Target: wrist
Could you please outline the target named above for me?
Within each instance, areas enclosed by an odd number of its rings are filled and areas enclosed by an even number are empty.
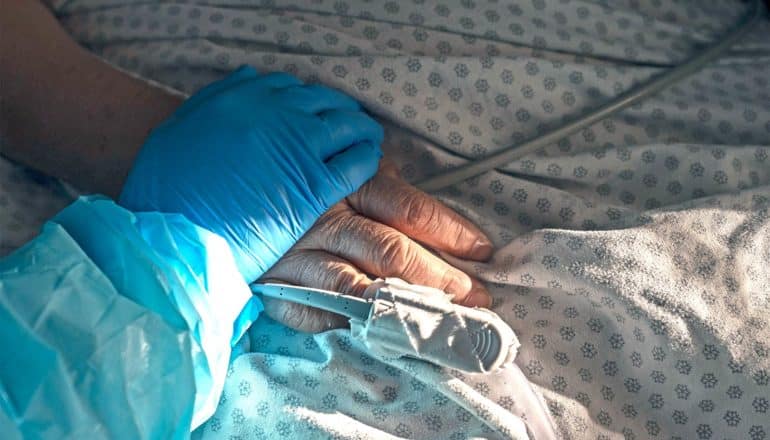
[[[113,91],[114,99],[104,107],[104,112],[113,112],[105,116],[116,118],[119,126],[106,133],[101,146],[95,157],[98,162],[92,168],[99,170],[92,189],[104,193],[112,198],[117,199],[139,152],[153,129],[168,119],[184,100],[182,96],[139,79],[130,77],[118,92]],[[115,102],[121,102],[119,107]]]

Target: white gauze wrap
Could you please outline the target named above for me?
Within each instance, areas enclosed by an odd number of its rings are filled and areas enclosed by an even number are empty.
[[[452,296],[440,290],[422,286],[412,285],[396,278],[388,278],[384,281],[378,281],[370,289],[376,289],[370,315],[366,321],[350,319],[352,335],[363,341],[372,352],[383,357],[396,357],[409,356],[425,360],[435,364],[472,373],[485,373],[492,372],[512,362],[520,345],[512,329],[495,313],[486,309],[466,307],[450,303]]]

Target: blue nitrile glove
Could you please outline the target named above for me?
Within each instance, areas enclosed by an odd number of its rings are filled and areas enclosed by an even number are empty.
[[[120,196],[120,204],[134,211],[156,211],[182,214],[195,223],[225,238],[233,252],[238,268],[248,283],[254,281],[281,257],[329,207],[356,190],[376,172],[381,152],[379,147],[383,137],[382,127],[364,113],[356,101],[342,93],[320,85],[306,85],[291,75],[280,73],[261,75],[246,65],[224,79],[204,88],[183,103],[173,116],[153,131],[139,153]]]

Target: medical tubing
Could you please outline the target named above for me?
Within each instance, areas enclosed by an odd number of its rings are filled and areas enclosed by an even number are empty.
[[[326,290],[274,283],[255,283],[250,285],[252,292],[261,294],[265,296],[302,304],[342,315],[352,319],[364,321],[368,318],[372,303],[363,299]]]
[[[641,100],[654,94],[693,74],[720,56],[748,31],[760,16],[760,0],[755,0],[750,11],[743,16],[738,25],[719,41],[687,61],[656,76],[644,84],[622,93],[613,100],[597,108],[593,111],[566,124],[519,145],[513,145],[489,156],[426,179],[417,183],[416,186],[426,192],[440,189],[505,165],[546,146],[557,142],[561,139],[622,110]]]

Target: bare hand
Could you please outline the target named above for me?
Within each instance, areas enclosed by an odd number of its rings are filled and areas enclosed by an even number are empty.
[[[261,281],[282,282],[335,291],[360,296],[372,282],[371,277],[399,277],[409,282],[438,288],[455,295],[454,302],[469,306],[489,306],[491,298],[482,284],[429,251],[426,247],[462,258],[483,261],[491,256],[493,248],[488,238],[468,220],[401,179],[392,165],[385,163],[377,175],[357,192],[328,210],[301,240],[274,266],[263,276]],[[265,298],[265,307],[267,315],[296,329],[312,332],[346,326],[346,319],[338,315],[293,303]]]

